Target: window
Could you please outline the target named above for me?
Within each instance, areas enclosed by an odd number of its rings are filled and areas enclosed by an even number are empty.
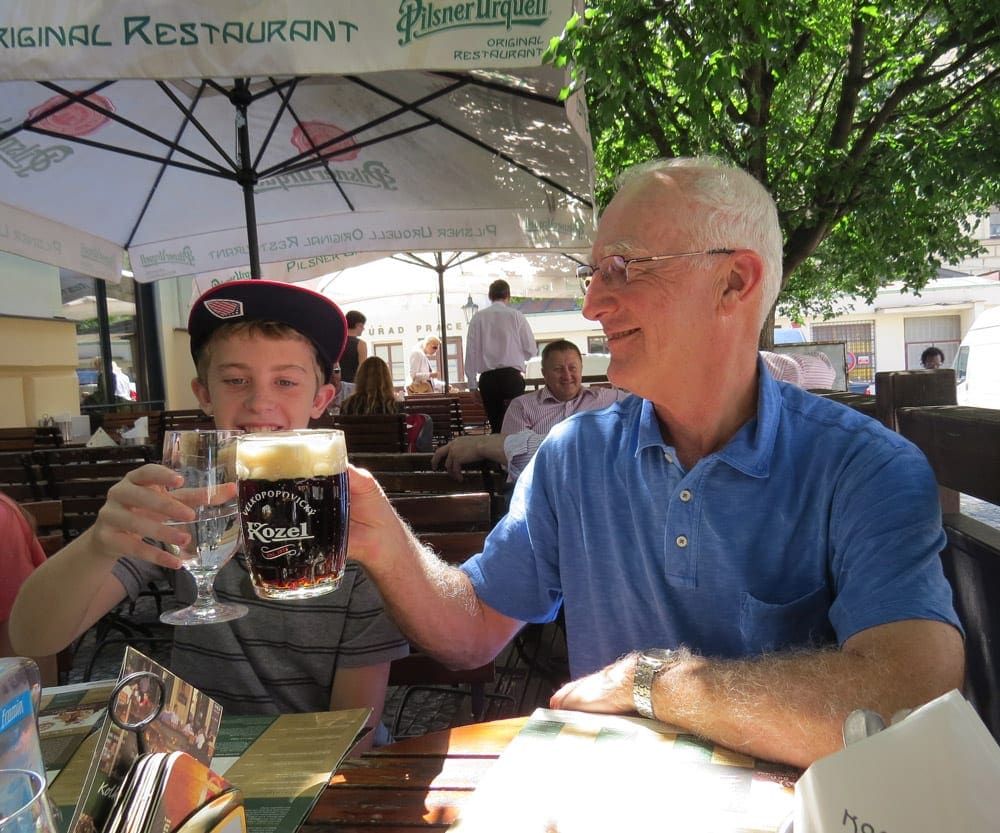
[[[812,340],[823,342],[844,342],[848,353],[848,383],[870,383],[874,381],[875,367],[874,336],[874,322],[852,322],[854,323],[824,324],[812,324],[811,329]]]
[[[408,373],[408,367],[403,349],[402,341],[377,344],[373,345],[374,355],[383,359],[390,368],[394,386],[401,387],[405,385]]]
[[[609,350],[607,344],[607,340],[606,336],[587,336],[587,354],[608,354]]]
[[[934,316],[908,317],[904,319],[904,337],[906,360],[906,369],[921,369],[920,356],[924,349],[931,346],[939,348],[944,355],[943,367],[952,367],[961,341],[961,319],[959,315],[940,315]]]
[[[448,370],[448,380],[450,385],[462,384],[466,382],[464,370],[464,352],[462,338],[461,336],[449,336],[445,342],[445,348],[447,352]]]

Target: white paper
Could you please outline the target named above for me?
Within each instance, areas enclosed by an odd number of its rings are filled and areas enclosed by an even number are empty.
[[[996,833],[1000,828],[1000,748],[970,704],[958,691],[952,691],[916,710],[905,719],[872,736],[817,761],[807,769],[796,785],[795,833],[862,833],[866,831],[886,831],[892,833],[940,833],[944,831]]]
[[[86,447],[99,447],[116,446],[117,444],[110,435],[105,432],[103,428],[98,428],[97,430],[86,443]]]

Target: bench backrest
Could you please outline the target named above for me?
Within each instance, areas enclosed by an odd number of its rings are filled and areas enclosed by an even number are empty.
[[[422,413],[427,415],[433,420],[434,440],[436,445],[444,444],[454,437],[462,434],[463,430],[462,412],[458,397],[454,395],[419,394],[406,396],[403,402],[403,408],[406,413]]]
[[[405,413],[397,414],[367,415],[347,415],[341,414],[321,418],[310,423],[311,427],[331,427],[344,431],[348,454],[379,452],[405,452],[408,448]]]
[[[943,516],[947,543],[941,554],[943,569],[952,585],[956,610],[966,631],[966,672],[964,694],[1000,743],[1000,604],[1000,531],[965,515],[949,512]],[[1000,410],[953,406],[902,407],[895,412],[899,431],[922,449],[943,491],[942,504],[959,506],[958,493],[968,494],[994,504],[1000,504]]]

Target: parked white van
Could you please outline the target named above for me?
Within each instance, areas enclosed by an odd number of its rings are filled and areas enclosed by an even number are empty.
[[[957,385],[957,404],[1000,409],[1000,305],[986,310],[979,315],[962,341],[954,363]]]

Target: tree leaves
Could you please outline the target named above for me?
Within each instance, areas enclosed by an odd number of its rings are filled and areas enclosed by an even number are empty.
[[[953,262],[976,251],[964,225],[966,217],[1000,201],[1000,6],[978,0],[895,0],[877,5],[838,0],[791,0],[787,2],[650,0],[592,0],[583,17],[575,20],[551,51],[554,61],[573,61],[576,85],[585,82],[599,175],[598,197],[609,199],[614,178],[624,168],[654,156],[713,154],[729,159],[757,176],[775,195],[785,235],[785,286],[780,305],[793,315],[832,311],[839,296],[858,294],[871,298],[880,286],[896,281],[917,292],[944,262]]]

